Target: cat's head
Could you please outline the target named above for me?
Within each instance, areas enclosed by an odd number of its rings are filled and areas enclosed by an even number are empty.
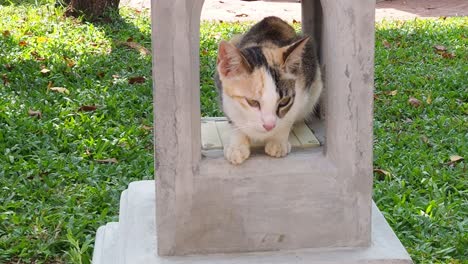
[[[222,41],[219,45],[217,64],[217,71],[223,87],[223,106],[226,113],[233,121],[238,122],[237,126],[246,126],[258,132],[266,133],[280,126],[282,122],[291,122],[285,120],[295,101],[296,92],[295,87],[295,82],[299,74],[303,51],[309,38],[307,37],[299,40],[290,45],[283,47],[261,47],[257,46],[240,49],[228,42]]]

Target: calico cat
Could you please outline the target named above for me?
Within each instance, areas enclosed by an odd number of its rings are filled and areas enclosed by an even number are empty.
[[[226,159],[233,164],[242,164],[250,155],[250,141],[265,141],[265,152],[269,155],[275,157],[282,157],[287,155],[291,149],[288,139],[292,126],[296,121],[302,120],[313,111],[322,90],[322,82],[321,73],[312,39],[308,36],[297,35],[293,27],[279,18],[274,16],[264,18],[243,35],[234,38],[230,41],[221,41],[218,48],[217,69],[215,76],[215,82],[218,89],[223,110],[233,127],[233,131],[230,137],[230,142],[224,148],[224,154]]]

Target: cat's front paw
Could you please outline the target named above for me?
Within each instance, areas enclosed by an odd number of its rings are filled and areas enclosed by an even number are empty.
[[[278,157],[283,157],[287,155],[291,150],[291,146],[289,142],[287,141],[282,142],[274,141],[268,141],[265,146],[265,152],[270,156],[280,158]]]
[[[235,165],[238,165],[244,162],[250,155],[250,149],[249,145],[241,144],[243,145],[230,145],[224,148],[224,154],[226,159],[231,163]]]

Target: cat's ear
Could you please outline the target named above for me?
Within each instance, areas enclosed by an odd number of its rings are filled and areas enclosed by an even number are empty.
[[[288,73],[292,73],[290,74],[296,75],[297,72],[301,63],[303,55],[306,45],[310,38],[310,37],[306,36],[297,41],[290,45],[283,48],[283,69]]]
[[[232,44],[226,41],[221,41],[219,45],[218,51],[217,66],[218,71],[222,77],[228,78],[237,77],[246,73],[250,72],[250,65],[242,54],[239,49]]]

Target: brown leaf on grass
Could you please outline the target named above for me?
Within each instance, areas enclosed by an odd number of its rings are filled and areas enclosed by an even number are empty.
[[[145,130],[149,131],[153,129],[152,127],[144,125],[143,125],[140,127],[144,130]]]
[[[425,144],[430,147],[433,147],[433,143],[430,140],[426,135],[421,135],[420,138],[421,141]]]
[[[431,104],[432,102],[432,97],[433,96],[429,95],[426,100],[427,105],[428,104]]]
[[[78,110],[79,111],[83,111],[87,112],[94,111],[98,108],[97,107],[96,105],[85,105],[81,106]]]
[[[248,14],[242,13],[240,14],[236,14],[235,17],[248,17]]]
[[[30,53],[34,58],[35,60],[40,61],[44,61],[45,59],[45,58],[38,56],[40,55],[36,52],[38,51],[31,51],[31,53]]]
[[[441,45],[435,45],[434,48],[436,51],[446,51],[447,49],[445,46]]]
[[[386,40],[383,40],[382,43],[384,47],[388,49],[391,48],[391,44]]]
[[[49,89],[52,91],[56,92],[61,93],[69,94],[70,93],[68,89],[63,87],[50,87]]]
[[[137,84],[144,83],[146,79],[142,76],[135,76],[137,77],[133,77],[129,78],[128,83],[131,84]]]
[[[408,103],[414,107],[418,107],[422,105],[421,104],[420,100],[417,99],[413,97],[410,97],[408,101]]]
[[[118,162],[119,161],[115,158],[110,158],[108,159],[96,159],[95,161],[99,163],[108,164],[117,164]]]
[[[388,95],[393,96],[397,95],[398,91],[397,90],[394,90],[390,91],[386,91],[385,94]]]
[[[19,44],[19,46],[23,47],[27,45],[27,42],[25,41],[21,41],[17,44]]]
[[[132,48],[140,52],[140,54],[145,55],[149,55],[152,53],[149,50],[140,44],[135,42],[129,41],[131,42],[126,41],[128,42],[119,42],[119,44]]]
[[[458,155],[451,155],[450,158],[450,162],[456,162],[463,161],[464,159],[464,158]]]
[[[2,74],[2,77],[3,83],[5,86],[9,84],[10,83],[7,75],[6,74]]]
[[[2,33],[3,36],[6,37],[10,36],[11,34],[9,30],[4,30]]]
[[[429,142],[429,138],[427,136],[423,135],[419,138],[423,141],[423,142],[427,144]]]
[[[10,64],[5,64],[4,67],[5,67],[7,71],[12,71],[14,67]]]
[[[443,52],[439,54],[444,58],[449,59],[451,59],[455,57],[455,54],[453,53],[447,52]]]
[[[38,119],[42,118],[42,113],[39,111],[29,109],[28,111],[28,115],[32,117],[37,117]]]
[[[391,176],[390,172],[386,171],[382,169],[373,169],[373,172],[377,173],[377,174],[381,176],[377,178],[380,180],[382,180],[386,177],[390,177]]]
[[[43,74],[47,74],[51,71],[49,69],[45,68],[43,68],[40,72]]]
[[[96,77],[103,78],[105,75],[105,73],[100,71],[99,72],[98,71],[96,75],[98,76]]]
[[[133,37],[129,37],[129,39],[128,37],[126,41],[129,42],[133,42],[134,41]]]
[[[435,45],[433,47],[436,53],[440,55],[444,58],[449,59],[451,59],[455,57],[455,54],[451,52],[448,52],[446,47],[442,45]]]
[[[71,68],[75,66],[76,64],[77,63],[73,60],[69,58],[65,57],[64,58],[65,62],[66,60],[67,67]]]

